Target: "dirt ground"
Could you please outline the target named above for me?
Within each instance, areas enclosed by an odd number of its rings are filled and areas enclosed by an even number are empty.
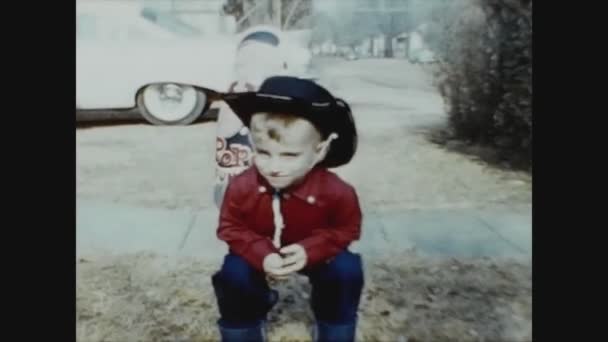
[[[531,271],[529,267],[515,262],[485,259],[477,260],[433,259],[419,257],[414,254],[406,254],[385,260],[367,261],[365,289],[359,311],[360,319],[357,335],[358,341],[531,341]],[[215,325],[218,315],[209,278],[218,265],[205,264],[202,260],[173,260],[149,254],[138,254],[78,260],[77,269],[77,341],[219,341],[219,336]],[[313,318],[308,303],[309,283],[304,279],[297,276],[273,287],[280,292],[280,301],[270,313],[268,329],[269,341],[311,341],[309,328]]]
[[[318,62],[322,81],[339,96],[346,98],[352,106],[360,135],[358,152],[350,165],[334,170],[357,188],[363,209],[377,212],[413,209],[446,208],[531,207],[531,177],[525,173],[494,169],[467,156],[441,149],[428,141],[428,133],[445,120],[441,99],[420,67],[398,60],[363,60],[353,62],[326,60]],[[505,260],[469,260],[435,259],[409,254],[385,259],[367,260],[365,293],[362,301],[358,334],[362,341],[489,341],[522,342],[531,340],[531,265]],[[216,327],[217,311],[209,281],[212,271],[218,267],[197,259],[174,260],[151,254],[112,256],[89,255],[77,263],[77,337],[80,342],[115,341],[217,341]],[[77,129],[77,197],[164,208],[204,208],[212,205],[215,122],[209,121],[186,127],[154,127],[143,124]],[[307,325],[312,317],[306,301],[307,284],[297,278],[279,286],[282,299],[270,317],[270,341],[310,341]]]

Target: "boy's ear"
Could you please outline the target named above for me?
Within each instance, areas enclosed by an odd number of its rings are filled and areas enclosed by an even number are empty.
[[[331,145],[331,141],[338,138],[338,134],[336,133],[331,133],[326,140],[325,140],[321,142],[317,145],[317,163],[323,161],[328,153],[330,149]]]

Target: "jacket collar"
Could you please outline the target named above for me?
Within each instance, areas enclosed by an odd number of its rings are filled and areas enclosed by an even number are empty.
[[[282,194],[288,194],[293,196],[312,205],[324,206],[325,202],[321,196],[323,175],[324,168],[316,166],[308,173],[302,181],[281,191]],[[251,166],[255,168],[257,180],[261,190],[262,188],[265,191],[259,191],[272,195],[274,191],[272,187],[260,173],[255,165]]]

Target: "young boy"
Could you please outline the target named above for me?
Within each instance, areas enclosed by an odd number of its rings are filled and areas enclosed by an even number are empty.
[[[225,94],[223,98],[251,132],[254,152],[253,166],[234,178],[229,184],[220,210],[218,237],[229,245],[230,252],[225,258],[221,270],[212,277],[221,317],[218,323],[223,341],[265,341],[265,317],[277,300],[277,293],[269,288],[266,277],[279,278],[298,272],[307,276],[312,284],[311,305],[316,321],[313,335],[314,341],[354,341],[358,307],[364,282],[361,257],[347,250],[352,241],[359,239],[362,216],[355,189],[326,168],[347,164],[355,154],[357,139],[356,128],[348,105],[342,100],[334,98],[327,90],[311,81],[285,76],[275,76],[264,81],[257,92]]]
[[[314,77],[306,69],[308,58],[306,51],[299,47],[305,42],[298,40],[303,38],[287,34],[275,27],[263,25],[257,25],[243,32],[241,41],[238,45],[234,70],[234,81],[227,92],[238,92],[255,91],[268,76],[275,75],[296,75],[309,78]],[[252,163],[252,155],[249,130],[232,111],[228,106],[221,106],[217,121],[216,156],[216,178],[214,190],[214,201],[219,208],[226,188],[231,178],[249,168]]]

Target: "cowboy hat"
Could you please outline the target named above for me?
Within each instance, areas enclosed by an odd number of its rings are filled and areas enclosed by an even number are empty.
[[[338,138],[332,141],[330,149],[326,157],[319,165],[326,167],[337,167],[348,163],[354,155],[357,147],[357,135],[355,123],[349,105],[343,100],[335,97],[327,90],[313,81],[290,76],[273,76],[265,80],[255,92],[228,93],[222,94],[222,98],[248,128],[250,124],[251,116],[256,113],[263,112],[289,113],[307,120],[314,125],[325,139],[332,133],[337,133]]]

